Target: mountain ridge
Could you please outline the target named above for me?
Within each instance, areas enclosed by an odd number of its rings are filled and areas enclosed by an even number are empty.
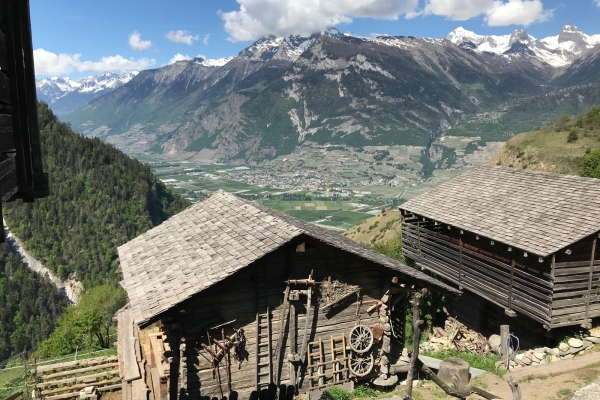
[[[543,60],[523,41],[534,40],[522,30],[512,34],[512,44],[499,54],[474,48],[475,44],[457,46],[449,39],[435,39],[404,36],[374,35],[371,39],[342,34],[334,29],[308,37],[292,36],[284,38],[269,37],[258,40],[221,67],[201,70],[190,61],[182,61],[159,69],[143,71],[128,83],[67,116],[67,120],[87,135],[101,137],[132,153],[157,152],[200,160],[227,162],[238,160],[253,163],[290,153],[294,148],[307,142],[342,144],[357,148],[367,145],[413,145],[427,147],[438,137],[450,131],[464,116],[501,106],[504,101],[527,96],[542,95],[569,85],[568,80],[557,85],[553,81],[559,72],[567,71],[570,67],[554,67]]]
[[[41,79],[36,81],[36,89],[38,100],[45,102],[52,106],[57,115],[64,115],[79,107],[83,106],[93,99],[111,91],[129,82],[133,77],[139,73],[138,71],[119,73],[105,72],[99,75],[83,77],[78,80],[73,80],[66,76],[60,77],[54,77]]]

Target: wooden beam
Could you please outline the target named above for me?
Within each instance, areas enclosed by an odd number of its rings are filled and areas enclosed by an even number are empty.
[[[588,329],[592,327],[587,323],[589,311],[589,306],[591,294],[594,266],[595,254],[596,250],[597,238],[594,238],[593,245],[592,243],[592,248],[590,260],[590,267],[588,283],[588,289],[586,298],[585,311],[585,317],[583,327]]]
[[[421,336],[421,325],[425,322],[420,319],[420,308],[421,294],[417,292],[414,296],[412,301],[413,315],[413,348],[406,381],[407,388],[406,391],[406,396],[408,399],[412,399],[412,384],[415,370],[415,366],[418,359],[419,353],[419,344]]]
[[[462,237],[463,236],[459,237],[459,259],[458,278],[458,286],[459,290],[462,290],[462,284],[461,286],[462,278],[462,269],[463,253],[462,255],[463,245]]]
[[[508,309],[512,309],[512,295],[514,278],[515,266],[515,262],[514,251],[512,254],[510,270],[510,280],[509,284],[508,303]]]

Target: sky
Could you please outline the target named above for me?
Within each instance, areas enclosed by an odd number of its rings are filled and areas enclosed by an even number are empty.
[[[36,76],[40,78],[51,76],[68,76],[74,79],[107,71],[118,72],[162,67],[175,60],[193,57],[220,58],[235,55],[261,37],[268,35],[286,36],[292,34],[309,35],[333,26],[343,32],[369,37],[373,34],[385,34],[442,38],[459,26],[483,35],[502,35],[523,27],[530,35],[539,38],[556,35],[567,20],[589,34],[600,34],[600,0],[218,0],[180,0],[173,2],[150,0],[30,0],[30,5]]]

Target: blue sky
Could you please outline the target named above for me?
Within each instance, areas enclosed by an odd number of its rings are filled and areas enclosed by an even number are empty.
[[[256,39],[264,35],[308,34],[332,25],[343,32],[348,31],[355,35],[368,36],[374,33],[421,36],[440,38],[459,26],[483,34],[506,34],[514,29],[523,28],[532,35],[539,38],[556,34],[567,20],[589,34],[600,34],[600,0],[236,0],[181,0],[174,2],[147,0],[105,0],[101,1],[77,0],[30,0],[37,77],[60,75],[67,75],[73,78],[97,74],[105,70],[118,71],[136,69],[157,68],[170,62],[174,57],[203,55],[210,59],[236,55]]]

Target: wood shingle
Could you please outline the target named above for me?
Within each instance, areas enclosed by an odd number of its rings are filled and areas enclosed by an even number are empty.
[[[552,254],[600,230],[600,179],[595,179],[495,166],[481,166],[463,174],[401,205],[399,209],[474,233],[542,257]]]
[[[300,235],[305,235],[379,265],[398,271],[407,281],[446,292],[461,293],[456,290],[416,270],[327,229],[297,219],[218,190],[206,199],[192,206],[152,229],[118,248],[123,278],[121,284],[128,293],[134,321],[139,324],[147,322],[154,317],[213,285],[277,249]]]

